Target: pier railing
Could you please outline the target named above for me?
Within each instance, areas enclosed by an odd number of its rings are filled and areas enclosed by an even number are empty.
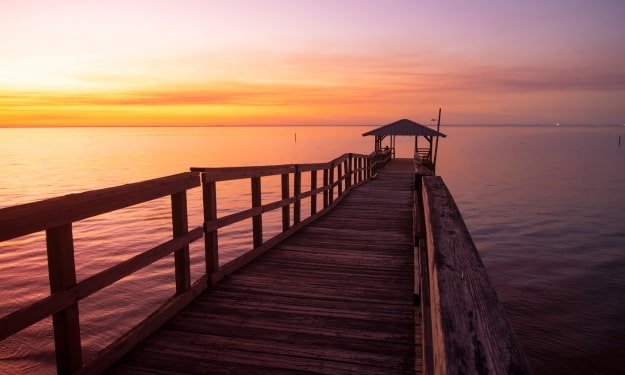
[[[0,242],[45,230],[51,295],[0,318],[0,341],[48,317],[52,315],[57,369],[59,374],[78,373],[99,373],[172,317],[207,287],[250,261],[290,235],[303,226],[325,214],[354,187],[375,176],[390,155],[345,154],[327,163],[225,168],[192,168],[192,172],[188,172],[132,184],[97,190],[0,209]],[[135,327],[106,347],[87,363],[83,363],[80,333],[79,301],[173,253],[174,259],[176,293]],[[76,277],[72,223],[167,196],[171,197],[172,239],[80,281]],[[218,229],[248,218],[252,218],[253,249],[228,263],[219,266]],[[218,218],[215,182],[249,178],[252,196],[251,208]],[[187,191],[201,185],[203,190],[204,218],[203,226],[188,230]],[[203,237],[205,241],[206,273],[193,283],[190,274],[189,244]],[[261,205],[261,177],[281,175],[281,200]],[[278,208],[282,209],[282,232],[265,242],[263,235],[262,214]],[[310,216],[302,220],[301,200],[310,197]],[[301,192],[303,174],[309,174],[310,190]],[[322,196],[322,207],[317,206],[317,196]],[[289,217],[293,205],[293,219]]]
[[[273,166],[255,167],[209,168],[193,167],[191,171],[200,173],[202,184],[204,208],[204,222],[206,257],[206,269],[212,283],[235,271],[292,234],[303,226],[323,215],[343,198],[343,195],[362,182],[375,176],[383,161],[379,157],[357,154],[345,154],[327,163],[277,165]],[[218,229],[250,218],[252,219],[253,250],[219,267],[219,252]],[[241,179],[250,179],[252,208],[246,210],[217,218],[216,182]],[[281,200],[261,205],[261,177],[281,175]],[[263,213],[281,208],[282,214],[282,232],[265,242],[263,234]],[[302,220],[301,200],[310,197],[310,216]],[[303,174],[307,174],[310,180],[310,190],[301,192]],[[322,195],[322,209],[318,208],[317,195]],[[293,219],[290,218],[290,205],[293,205]],[[292,184],[294,191],[289,190]],[[289,183],[292,177],[293,183]]]
[[[371,162],[371,178],[377,178],[379,170],[381,170],[392,158],[392,149],[388,149],[384,150],[374,151],[369,155],[369,159]]]
[[[501,374],[531,374],[528,361],[515,335],[492,285],[474,243],[451,194],[440,177],[432,176],[431,172],[421,166],[416,168],[415,219],[415,245],[418,249],[420,272],[416,271],[415,285],[420,296],[423,336],[424,374],[480,374],[484,373]]]

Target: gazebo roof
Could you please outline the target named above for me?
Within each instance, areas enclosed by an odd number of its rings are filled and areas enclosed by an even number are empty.
[[[390,136],[388,135],[397,136],[437,136],[446,137],[446,135],[436,131],[426,126],[417,123],[408,119],[402,119],[370,131],[363,134],[363,136],[375,135],[376,136]]]

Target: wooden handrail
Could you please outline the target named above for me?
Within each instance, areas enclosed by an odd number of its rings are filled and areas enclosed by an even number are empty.
[[[0,341],[52,315],[53,321],[58,373],[97,373],[119,358],[213,283],[247,263],[310,222],[322,216],[334,207],[353,188],[376,175],[381,166],[388,161],[389,153],[367,155],[347,153],[327,163],[320,163],[220,168],[192,168],[190,172],[109,188],[91,191],[0,209],[0,242],[37,232],[46,231],[51,290],[50,295],[0,318]],[[79,301],[172,253],[175,259],[176,294],[126,334],[109,345],[87,363],[83,364],[78,309]],[[172,239],[78,282],[75,276],[72,224],[81,220],[163,197],[171,196]],[[219,267],[218,229],[249,218],[253,219],[253,250]],[[217,218],[216,182],[250,178],[252,198],[251,208]],[[202,185],[204,217],[204,226],[188,230],[186,191]],[[205,244],[206,273],[193,283],[190,277],[189,245],[203,237]],[[261,205],[261,177],[282,175],[282,199]],[[283,215],[283,232],[266,241],[263,237],[262,214],[281,207]],[[302,218],[301,199],[311,198],[310,216]],[[303,173],[310,177],[310,190],[301,192]],[[323,194],[322,209],[317,209],[317,194]],[[323,182],[318,184],[318,171],[323,171]],[[294,205],[294,217],[290,218],[290,205]]]
[[[425,373],[430,374],[488,373],[497,374],[531,374],[528,361],[513,331],[480,258],[466,226],[450,193],[440,177],[424,176],[422,180],[422,194],[425,252],[421,267],[424,273],[422,299],[422,309],[426,342],[424,357]]]
[[[146,181],[70,195],[0,209],[0,241],[3,241],[63,225],[148,201],[200,186],[200,182],[196,174],[186,172],[178,174]]]

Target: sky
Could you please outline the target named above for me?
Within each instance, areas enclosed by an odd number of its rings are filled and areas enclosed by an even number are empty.
[[[387,123],[404,117],[427,122],[443,107],[443,123],[472,124],[625,124],[625,1],[619,0],[437,0],[203,0],[105,0],[0,0],[0,126],[238,125],[366,125]]]

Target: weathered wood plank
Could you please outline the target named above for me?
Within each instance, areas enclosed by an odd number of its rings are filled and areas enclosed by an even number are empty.
[[[75,287],[76,281],[72,227],[71,223],[54,228],[46,229],[46,240],[50,286],[51,293],[63,292]],[[57,373],[62,374],[69,374],[81,368],[82,364],[82,356],[78,305],[76,300],[62,310],[53,314],[53,324]]]
[[[493,288],[470,235],[453,199],[440,177],[423,177],[423,201],[425,216],[429,286],[431,314],[433,369],[434,373],[449,374],[470,373],[519,374],[530,373],[529,364]]]
[[[96,190],[30,203],[0,209],[0,242],[17,237],[70,223],[176,193],[199,186],[199,176],[188,172],[170,176],[109,188]]]
[[[281,191],[282,199],[284,200],[289,198],[289,173],[285,173],[281,175]],[[289,206],[282,206],[282,228],[283,232],[289,229],[290,225],[290,211]]]
[[[216,271],[219,268],[218,233],[216,228],[205,228],[205,254],[206,274],[210,274]],[[203,207],[204,225],[217,219],[216,183],[213,181],[202,181],[203,195]]]
[[[193,167],[189,170],[193,172],[202,172],[203,182],[211,182],[232,180],[268,176],[292,173],[295,169],[295,165],[272,165],[270,166],[260,166],[238,167],[223,167],[211,168]]]
[[[175,238],[185,236],[188,232],[188,225],[187,204],[186,191],[176,193],[171,196],[173,237]],[[191,284],[189,247],[186,245],[174,251],[175,267],[176,293],[180,294],[190,288]]]
[[[312,215],[316,214],[317,210],[317,171],[315,170],[311,172],[311,201],[310,205],[311,211],[311,215]]]
[[[296,167],[294,174],[294,196],[296,197],[296,201],[294,203],[294,210],[293,208],[294,216],[294,225],[298,224],[301,220],[301,172],[299,167]]]
[[[260,247],[263,243],[263,232],[262,217],[262,213],[258,213],[252,217],[253,245],[255,247]],[[255,208],[261,208],[261,181],[260,177],[253,177],[251,180],[251,185],[252,207]]]

